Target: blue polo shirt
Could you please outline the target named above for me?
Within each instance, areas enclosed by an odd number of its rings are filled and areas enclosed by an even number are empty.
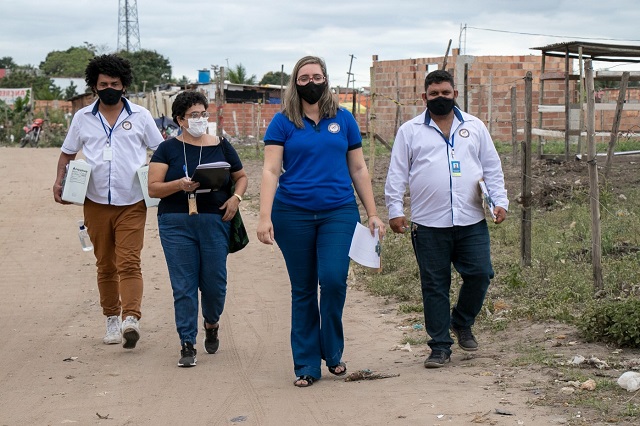
[[[283,203],[314,211],[328,210],[356,201],[347,162],[347,152],[362,147],[360,130],[352,114],[343,108],[339,108],[334,118],[322,118],[317,125],[310,119],[304,118],[304,129],[300,129],[282,113],[277,113],[269,125],[264,137],[264,145],[276,145],[283,146],[283,172],[279,179],[279,184],[275,197]]]

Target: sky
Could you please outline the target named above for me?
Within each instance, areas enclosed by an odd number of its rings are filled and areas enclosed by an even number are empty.
[[[379,60],[389,60],[443,56],[451,39],[451,48],[459,48],[464,55],[541,55],[533,48],[568,41],[584,41],[617,44],[640,45],[640,7],[636,0],[583,1],[541,0],[530,2],[507,0],[459,0],[452,2],[421,0],[326,0],[315,2],[275,0],[128,0],[129,5],[136,4],[141,48],[155,51],[169,59],[175,79],[185,76],[191,81],[197,81],[199,70],[220,66],[233,69],[240,63],[258,82],[266,72],[283,70],[289,75],[298,59],[306,55],[320,56],[326,61],[331,86],[346,86],[351,71],[350,86],[368,86],[372,56],[377,54]],[[19,65],[39,65],[50,51],[62,51],[89,43],[98,47],[100,53],[111,53],[117,50],[119,8],[126,0],[0,0],[0,57],[10,56]],[[594,69],[640,70],[640,66],[594,62]]]

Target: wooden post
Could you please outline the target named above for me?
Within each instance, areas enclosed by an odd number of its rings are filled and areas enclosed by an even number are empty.
[[[377,55],[372,55],[372,66],[370,69],[370,107],[368,111],[369,121],[369,142],[370,146],[368,170],[371,178],[374,176],[375,159],[375,142],[374,138],[375,130],[375,122],[376,118],[375,113],[375,67],[378,57]]]
[[[401,116],[400,97],[399,78],[399,74],[400,73],[396,72],[396,112],[394,128],[394,137],[396,133],[397,134],[398,129],[401,123],[400,122]]]
[[[223,135],[223,115],[224,93],[224,67],[220,66],[219,69],[217,81],[216,94],[216,135],[220,137]]]
[[[260,131],[261,111],[261,107],[262,103],[258,102],[257,106],[257,110],[256,131],[256,154],[259,154],[260,150]]]
[[[468,94],[468,63],[464,63],[464,86],[463,90],[464,96],[464,112],[468,112],[469,105]]]
[[[281,112],[284,108],[283,90],[284,84],[284,66],[282,63],[281,67],[280,86],[280,110]]]
[[[543,104],[544,96],[544,87],[545,81],[542,79],[540,79],[539,100],[538,104],[541,105]],[[543,143],[544,141],[542,136],[538,136],[538,153],[537,157],[539,160],[542,156],[543,150]],[[541,72],[541,76],[544,75],[546,63],[546,53],[547,52],[543,51],[542,58]],[[542,130],[543,119],[542,112],[538,109],[538,128]]]
[[[585,98],[584,76],[583,69],[583,53],[582,46],[579,46],[579,66],[580,90],[579,94],[580,98],[578,103],[580,112],[579,115],[579,127],[577,147],[577,154],[582,154],[582,132],[584,125],[584,110],[583,105]]]
[[[607,154],[604,173],[605,179],[608,179],[614,154],[615,145],[617,141],[620,122],[627,88],[630,74],[628,71],[623,72],[619,90],[619,95],[617,101],[615,114],[611,132],[611,134]]]
[[[488,105],[488,109],[487,118],[489,134],[492,134],[493,127],[492,110],[492,106],[493,88],[492,83],[493,77],[491,72],[489,75],[489,82],[488,99],[487,101]]]
[[[565,56],[565,79],[564,84],[565,120],[565,133],[564,137],[565,143],[565,161],[569,160],[570,120],[570,104],[569,81],[569,75],[570,71],[569,66],[569,52],[568,47],[566,47]]]
[[[531,185],[531,145],[532,123],[532,75],[531,71],[527,71],[525,78],[525,97],[524,140],[522,150],[522,180],[521,199],[522,203],[521,226],[521,264],[524,266],[531,266],[531,232],[532,228]]]
[[[594,293],[603,289],[603,283],[601,259],[601,242],[599,188],[595,136],[595,100],[594,77],[592,65],[592,61],[590,59],[585,62],[585,73],[587,88],[587,156],[589,173],[591,218],[592,232],[592,262],[594,285]]]
[[[452,39],[450,39],[448,43],[448,44],[445,55],[444,54],[443,64],[441,69],[444,70],[446,70],[448,56],[450,49],[452,41]]]
[[[512,160],[514,164],[517,164],[517,155],[518,151],[517,146],[517,115],[516,92],[516,87],[512,86],[510,90],[510,94],[511,104],[510,106],[511,110],[511,130],[512,152]]]

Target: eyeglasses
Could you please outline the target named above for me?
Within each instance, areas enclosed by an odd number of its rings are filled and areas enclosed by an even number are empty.
[[[318,74],[314,74],[313,76],[305,75],[299,76],[296,81],[301,85],[305,85],[309,83],[312,80],[315,84],[319,84],[323,83],[326,79],[325,76]]]
[[[188,113],[188,118],[194,119],[203,118],[208,118],[210,117],[210,113],[207,111],[203,111],[201,112],[193,112],[189,114]],[[186,113],[185,116],[187,116]]]

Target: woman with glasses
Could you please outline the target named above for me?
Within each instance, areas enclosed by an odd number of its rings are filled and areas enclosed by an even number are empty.
[[[178,367],[191,367],[196,365],[196,338],[198,331],[198,289],[201,294],[201,304],[205,334],[204,349],[206,353],[213,354],[218,350],[219,344],[218,334],[220,318],[224,308],[227,283],[226,259],[228,254],[230,223],[238,208],[248,184],[248,180],[237,152],[226,139],[207,134],[208,120],[208,101],[202,93],[193,91],[184,91],[177,96],[172,106],[173,121],[180,127],[181,133],[176,137],[167,140],[160,144],[150,161],[148,180],[149,196],[161,199],[158,206],[158,228],[168,268],[174,299],[175,320],[182,347]],[[190,179],[198,165],[214,162],[227,162],[230,166],[230,175],[222,189],[208,192],[197,191],[200,184]],[[197,208],[197,214],[190,214],[189,205],[190,200]],[[231,181],[235,182],[235,191],[230,193]]]
[[[274,239],[282,251],[291,283],[292,305],[291,342],[296,379],[294,385],[300,387],[308,387],[321,377],[321,364],[323,359],[330,373],[341,376],[346,374],[347,368],[342,359],[344,344],[342,316],[347,290],[347,277],[350,260],[348,254],[353,234],[360,215],[354,194],[354,187],[368,217],[368,225],[372,233],[378,227],[380,236],[384,236],[385,226],[377,215],[371,182],[363,155],[360,131],[354,118],[349,111],[339,107],[338,100],[331,94],[325,63],[321,58],[306,55],[296,63],[284,95],[284,110],[273,118],[265,134],[265,154],[260,196],[260,211],[257,232],[258,239],[265,244],[273,244]]]

